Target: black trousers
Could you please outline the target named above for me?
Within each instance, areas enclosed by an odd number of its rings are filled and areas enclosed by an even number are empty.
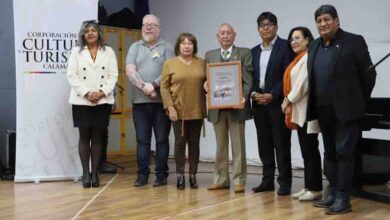
[[[307,124],[306,122],[303,128],[299,127],[297,130],[299,143],[302,155],[304,162],[304,180],[305,188],[311,191],[322,191],[322,175],[321,162],[321,158],[318,146],[319,145],[318,138],[318,134],[307,134]]]
[[[185,161],[186,157],[185,155],[187,142],[188,144],[188,153],[189,169],[189,173],[195,175],[197,171],[199,160],[200,149],[199,145],[202,125],[203,123],[203,119],[196,119],[194,120],[179,120],[175,122],[172,122],[174,133],[175,139],[175,143],[174,156],[176,164],[176,173],[181,175],[184,174],[185,168]]]
[[[271,106],[266,106],[254,104],[253,109],[254,120],[257,132],[258,146],[259,155],[263,165],[263,175],[262,184],[274,184],[275,166],[275,154],[278,167],[279,175],[277,179],[278,183],[282,186],[291,187],[292,180],[291,157],[291,131],[285,125],[284,119],[285,117],[281,110],[271,109]]]
[[[103,142],[102,153],[100,161],[100,165],[104,164],[107,160],[107,156],[108,140],[108,129],[107,127],[103,133]]]
[[[343,192],[347,193],[351,190],[354,170],[355,156],[356,147],[361,135],[361,131],[358,120],[346,121],[341,121],[337,119],[334,111],[332,105],[328,105],[324,106],[317,106],[317,114],[321,131],[323,137],[325,153],[324,158],[324,173],[332,187],[338,192]]]

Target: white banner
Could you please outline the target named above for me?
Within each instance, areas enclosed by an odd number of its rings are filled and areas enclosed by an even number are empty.
[[[52,0],[13,0],[16,67],[17,118],[16,141],[16,167],[15,182],[63,180],[75,178],[81,176],[81,166],[78,151],[78,132],[73,126],[71,111],[71,106],[68,102],[70,87],[66,78],[67,61],[72,47],[76,44],[79,29],[83,20],[97,19],[97,12],[98,0],[68,0],[64,1]]]

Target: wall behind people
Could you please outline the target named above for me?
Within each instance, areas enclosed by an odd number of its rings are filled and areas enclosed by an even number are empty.
[[[216,36],[217,26],[223,22],[231,23],[237,30],[236,45],[246,47],[252,47],[260,42],[260,38],[257,31],[256,17],[263,11],[272,11],[278,18],[279,27],[278,34],[281,38],[286,38],[290,29],[296,26],[306,26],[310,28],[315,37],[319,37],[314,20],[314,11],[322,4],[333,4],[338,10],[342,28],[346,31],[363,35],[367,43],[374,63],[390,51],[390,13],[390,5],[387,0],[368,1],[364,0],[352,0],[338,1],[334,0],[320,1],[303,0],[299,1],[281,0],[276,1],[254,0],[239,1],[233,0],[220,1],[216,0],[184,0],[180,1],[170,0],[150,0],[150,12],[160,17],[162,26],[161,37],[173,44],[178,33],[185,31],[193,33],[198,38],[199,53],[202,57],[207,50],[215,48],[219,46]],[[390,90],[387,85],[390,81],[390,59],[382,63],[377,69],[378,74],[377,83],[373,92],[374,97],[390,97]],[[256,137],[256,132],[253,119],[246,124],[247,156],[248,160],[258,161]],[[201,138],[201,158],[213,158],[215,154],[215,140],[212,125],[206,122],[207,138]],[[293,166],[303,166],[296,134],[294,131],[292,143],[292,160]],[[363,135],[386,139],[390,139],[390,132],[377,130]]]
[[[5,161],[5,147],[6,139],[5,130],[9,129],[16,130],[16,93],[15,74],[14,37],[12,0],[2,0],[0,3],[0,101],[0,149],[0,155],[3,162]]]

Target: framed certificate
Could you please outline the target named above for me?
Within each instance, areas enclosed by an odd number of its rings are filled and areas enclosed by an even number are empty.
[[[209,109],[223,109],[236,107],[240,106],[242,99],[242,90],[241,61],[234,61],[232,62],[227,62],[215,63],[207,64],[206,69],[208,85],[208,91],[207,96]]]

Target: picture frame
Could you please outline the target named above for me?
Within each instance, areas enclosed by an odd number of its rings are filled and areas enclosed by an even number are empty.
[[[218,109],[239,108],[242,103],[242,84],[241,65],[241,61],[233,61],[229,62],[210,63],[206,65],[206,72],[208,91],[207,95],[207,99],[208,109]]]

